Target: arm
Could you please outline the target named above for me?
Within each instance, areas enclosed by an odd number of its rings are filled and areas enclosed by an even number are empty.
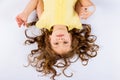
[[[44,7],[43,0],[39,0],[39,1],[37,5],[36,11],[38,16],[38,20],[39,19],[41,15],[44,10]]]
[[[25,27],[28,17],[33,10],[35,10],[36,6],[37,6],[38,0],[31,0],[27,5],[23,11],[23,12],[17,15],[16,20],[17,22],[19,27],[23,24]]]
[[[87,7],[95,5],[89,0],[80,0],[80,2],[83,7]]]
[[[41,17],[42,12],[44,11],[44,7],[43,0],[38,0],[38,2],[36,8],[36,14],[37,12],[36,20],[32,22],[27,23],[26,26],[27,27],[31,26],[36,24],[37,20]]]

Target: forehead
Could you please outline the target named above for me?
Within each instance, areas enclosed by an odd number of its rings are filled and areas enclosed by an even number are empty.
[[[62,46],[64,47],[52,47],[52,48],[56,53],[61,54],[69,52],[71,50],[71,46],[66,46],[68,47]]]

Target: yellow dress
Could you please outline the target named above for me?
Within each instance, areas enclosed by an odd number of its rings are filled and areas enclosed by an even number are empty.
[[[66,25],[68,28],[70,30],[74,28],[81,29],[82,27],[80,20],[80,19],[77,13],[75,12],[74,7],[77,1],[78,0],[43,0],[44,4],[44,10],[40,18],[36,24],[36,27],[41,28],[48,28],[46,29],[50,30],[52,26],[57,25]]]

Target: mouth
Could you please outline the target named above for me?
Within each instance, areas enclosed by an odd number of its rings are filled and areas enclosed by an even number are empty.
[[[60,37],[64,36],[64,34],[63,34],[60,34],[55,36]]]

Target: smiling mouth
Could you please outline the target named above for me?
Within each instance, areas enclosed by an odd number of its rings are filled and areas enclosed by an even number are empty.
[[[64,36],[64,34],[63,34],[60,34],[55,36],[60,37]]]

